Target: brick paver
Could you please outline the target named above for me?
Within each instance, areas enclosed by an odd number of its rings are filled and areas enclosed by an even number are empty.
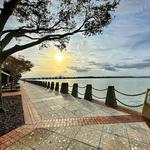
[[[36,149],[37,150],[61,149],[70,150],[78,149],[85,150],[89,149],[94,150],[101,148],[105,150],[110,149],[139,149],[146,150],[150,149],[150,131],[140,113],[119,106],[116,110],[106,106],[102,103],[95,101],[91,102],[81,99],[76,99],[68,95],[62,95],[56,92],[52,92],[41,87],[40,87],[27,83],[22,84],[22,89],[21,93],[23,98],[24,111],[25,115],[26,125],[16,129],[1,137],[0,138],[0,150],[6,149],[7,150],[17,149],[30,150]],[[148,125],[150,123],[146,120]]]

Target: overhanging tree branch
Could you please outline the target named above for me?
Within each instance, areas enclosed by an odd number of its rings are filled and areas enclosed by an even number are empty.
[[[61,49],[65,48],[69,38],[67,37],[80,32],[85,34],[83,35],[89,36],[94,35],[101,32],[105,26],[109,24],[112,18],[111,11],[114,10],[120,1],[121,0],[91,0],[86,0],[82,1],[76,0],[78,1],[70,0],[59,0],[59,2],[54,0],[35,0],[37,1],[31,0],[3,0],[4,7],[1,9],[0,18],[0,40],[2,40],[0,44],[0,66],[4,60],[10,55],[14,53],[34,46],[43,43],[45,46],[47,41],[59,42],[59,45],[55,45]],[[25,37],[30,39],[30,42],[24,41],[25,42],[22,46],[14,42],[15,46],[5,50],[6,46],[10,47],[10,42],[15,37],[23,41]],[[19,24],[16,23],[10,30],[5,30],[7,26],[5,26],[11,15],[16,19],[14,20],[19,22]],[[0,79],[0,111],[3,110],[2,98],[1,85],[1,77]],[[83,23],[79,29],[78,26]]]
[[[17,3],[21,1],[22,0],[11,0],[7,1],[4,1],[4,7],[1,11],[0,18],[0,36],[6,23],[8,19],[12,14],[17,5]]]
[[[41,43],[45,41],[50,41],[64,38],[64,37],[72,35],[79,32],[83,32],[86,30],[81,30],[81,28],[82,28],[84,24],[82,24],[78,29],[72,32],[63,34],[52,35],[48,35],[44,37],[39,39],[39,40],[23,45],[16,45],[13,47],[4,51],[3,53],[3,57],[5,57],[5,58],[14,53],[28,48],[32,47]]]

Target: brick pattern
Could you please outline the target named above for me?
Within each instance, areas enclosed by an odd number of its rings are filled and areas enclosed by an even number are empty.
[[[55,119],[45,120],[38,122],[35,124],[29,125],[25,125],[12,131],[7,134],[3,135],[5,136],[0,137],[0,150],[4,150],[4,149],[12,144],[21,138],[29,133],[33,130],[37,128],[42,128],[59,127],[76,126],[92,125],[97,124],[108,124],[122,123],[139,122],[143,122],[144,120],[143,118],[139,116],[123,115],[124,116],[120,115],[122,116],[105,116],[87,117],[79,118],[59,119]]]
[[[11,96],[20,95],[21,93],[21,91],[16,91],[18,92],[6,92],[1,95],[3,96]]]
[[[33,130],[33,126],[31,127],[23,126],[21,127],[20,127],[4,135],[0,137],[0,150],[4,150],[4,149],[17,141],[21,138],[29,133]]]
[[[41,119],[34,107],[33,107],[31,102],[28,96],[22,87],[21,89],[22,93],[21,91],[22,98],[23,108],[24,112],[25,124],[35,124],[35,123],[40,121]]]
[[[61,119],[57,119],[45,120],[40,122],[35,125],[35,128],[42,128],[57,127],[74,126],[82,126],[87,125],[104,124],[109,124],[124,123],[141,122],[145,121],[144,120],[142,117],[136,116],[126,115],[122,116],[122,115],[120,116],[103,116],[89,117],[77,118]]]
[[[146,122],[149,126],[150,128],[150,121],[143,118],[140,113],[137,112],[123,107],[118,107],[117,110],[120,111],[127,113],[131,115],[112,116],[97,116],[91,117],[71,118],[57,119],[41,120],[40,118],[33,106],[28,96],[25,92],[23,88],[21,91],[22,92],[9,93],[5,93],[4,96],[13,96],[19,93],[20,94],[22,95],[22,99],[25,116],[25,119],[26,125],[25,125],[14,130],[0,137],[0,150],[4,150],[4,149],[17,141],[21,138],[33,131],[34,129],[39,128],[61,127],[74,126],[81,126],[99,124],[112,124],[123,123],[142,122]],[[104,105],[104,103],[99,101],[94,101],[92,102],[98,103],[102,105]]]

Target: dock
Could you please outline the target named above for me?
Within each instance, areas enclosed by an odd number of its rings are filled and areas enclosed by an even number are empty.
[[[7,150],[74,150],[139,150],[150,150],[150,132],[149,123],[143,118],[141,114],[137,112],[132,110],[124,109],[119,108],[117,109],[107,106],[101,102],[90,101],[83,99],[79,99],[74,97],[69,94],[62,94],[59,92],[54,91],[26,82],[21,81],[21,90],[18,94],[22,94],[22,99],[25,118],[25,125],[22,126],[6,134],[0,138],[0,150],[6,149]]]

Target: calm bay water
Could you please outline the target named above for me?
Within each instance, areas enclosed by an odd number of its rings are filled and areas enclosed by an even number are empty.
[[[68,82],[71,87],[74,84],[72,83],[78,83],[79,86],[86,86],[86,84],[92,84],[92,87],[99,89],[104,89],[108,87],[109,85],[114,86],[116,87],[114,88],[120,91],[129,94],[133,94],[140,93],[146,91],[147,88],[150,88],[150,79],[148,78],[102,78],[98,79],[65,79],[45,80],[42,81],[48,81],[52,82],[52,80],[55,84],[57,82],[61,83],[64,82]],[[121,95],[117,93],[116,92],[116,97],[121,101],[127,104],[131,104],[132,105],[136,104],[140,104],[144,102],[145,95],[134,97],[129,97]],[[106,97],[106,92],[108,91],[103,91],[103,92],[92,90],[93,94],[99,97]],[[85,89],[80,89],[79,87],[79,92],[82,93],[86,92],[85,91]],[[82,95],[78,95],[82,98],[84,97]],[[69,89],[71,92],[71,88],[70,86]],[[106,100],[104,99],[100,99],[104,101]]]

